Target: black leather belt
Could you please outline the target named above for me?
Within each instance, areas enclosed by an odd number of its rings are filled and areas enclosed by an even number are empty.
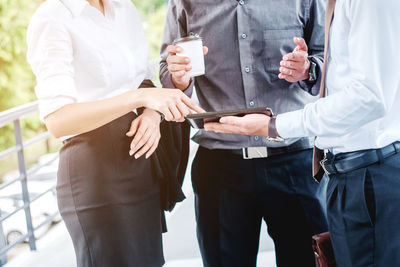
[[[300,140],[288,146],[282,147],[251,147],[239,149],[231,149],[233,150],[225,149],[214,149],[213,152],[218,152],[225,155],[243,158],[244,159],[248,159],[267,158],[273,156],[281,155],[287,153],[300,151],[310,149],[314,146],[311,140],[305,139],[300,139]]]
[[[372,149],[346,153],[342,153],[335,155],[329,152],[325,155],[325,157],[320,163],[324,170],[326,174],[331,175],[350,172],[359,169],[372,165],[376,163],[381,162],[385,159],[398,153],[400,153],[400,142],[396,142],[391,144],[380,149]]]

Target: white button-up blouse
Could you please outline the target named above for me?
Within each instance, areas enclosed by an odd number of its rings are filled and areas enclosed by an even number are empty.
[[[40,6],[31,19],[27,35],[28,49],[27,58],[37,78],[37,84],[35,91],[39,101],[40,117],[43,118],[64,106],[76,102],[83,102],[99,100],[113,96],[138,88],[143,80],[152,78],[153,74],[148,63],[148,45],[143,28],[137,12],[130,0],[103,0],[105,9],[105,16],[85,0],[47,0]]]

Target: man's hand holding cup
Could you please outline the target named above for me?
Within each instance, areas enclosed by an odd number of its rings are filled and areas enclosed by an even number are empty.
[[[170,45],[167,47],[167,51],[169,54],[166,60],[168,65],[168,69],[172,76],[172,82],[174,83],[175,87],[181,90],[186,90],[190,84],[191,78],[199,75],[194,74],[194,76],[190,75],[190,73],[193,69],[193,59],[198,60],[198,58],[193,58],[190,51],[183,51],[187,49],[185,49],[180,46],[180,43],[175,45]],[[203,46],[203,56],[208,53],[208,48],[205,46]],[[204,57],[203,60],[203,69],[204,67]]]

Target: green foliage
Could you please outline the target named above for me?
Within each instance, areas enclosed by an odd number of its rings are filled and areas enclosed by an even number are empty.
[[[31,16],[39,4],[39,0],[32,1],[20,0],[0,0],[0,111],[8,109],[34,100],[35,98],[33,89],[35,82],[35,78],[31,71],[30,67],[26,61],[26,39],[25,37],[28,24]],[[10,147],[14,144],[13,129],[11,125],[0,128],[0,150]],[[36,116],[28,120],[23,120],[22,127],[29,132],[39,130],[43,128]]]
[[[165,20],[166,11],[166,7],[165,0],[132,0],[133,4],[134,3],[141,15],[143,23],[146,33],[147,37],[150,47],[150,60],[159,60],[160,56],[160,50],[162,34]],[[158,75],[152,79],[156,85],[160,86],[161,83],[159,82]]]
[[[25,37],[28,24],[31,16],[38,5],[39,1],[13,0],[0,0],[0,88],[1,92],[0,99],[0,111],[34,100],[33,89],[35,81],[34,77],[26,60],[26,41]]]
[[[164,22],[165,22],[166,8],[165,0],[145,0],[147,1],[139,0],[132,0],[133,4],[134,3],[141,15],[143,23],[149,43],[150,47],[150,59],[157,59],[161,56],[159,55]]]
[[[146,15],[150,15],[154,13],[159,9],[166,3],[165,0],[132,0],[136,7],[139,11],[140,12]]]

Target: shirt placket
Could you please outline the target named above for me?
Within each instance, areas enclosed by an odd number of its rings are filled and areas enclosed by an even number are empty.
[[[251,41],[253,38],[250,31],[251,27],[251,16],[250,11],[248,7],[250,0],[238,0],[237,14],[238,36],[240,60],[243,83],[244,94],[247,108],[254,108],[260,106],[257,102],[256,95],[256,90],[257,88],[254,75],[254,70],[255,72],[253,57],[251,46]],[[256,146],[261,144],[261,137],[255,136],[257,137],[250,137],[250,142],[252,146]]]

